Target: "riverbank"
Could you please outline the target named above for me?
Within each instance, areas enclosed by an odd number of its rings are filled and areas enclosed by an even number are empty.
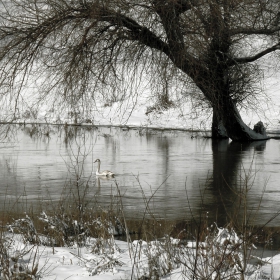
[[[72,220],[72,229],[76,228],[76,232],[66,233],[63,224],[59,224],[59,216],[50,216],[45,213],[41,213],[40,219],[45,225],[45,234],[37,232],[32,219],[27,214],[24,218],[15,220],[8,226],[9,230],[1,232],[0,246],[1,244],[0,264],[1,268],[0,273],[1,279],[42,279],[46,280],[79,279],[97,279],[101,280],[132,279],[167,279],[171,280],[196,279],[216,279],[215,277],[222,279],[242,279],[249,280],[280,279],[280,255],[266,251],[266,255],[262,253],[250,242],[241,239],[231,227],[222,228],[212,225],[211,229],[204,230],[203,234],[208,233],[204,237],[203,241],[187,240],[166,235],[153,241],[146,241],[142,239],[131,241],[129,235],[126,236],[127,241],[119,241],[113,236],[117,229],[105,219],[98,218],[92,221],[96,229],[97,237],[89,236],[77,220]],[[57,245],[58,240],[65,244]]]

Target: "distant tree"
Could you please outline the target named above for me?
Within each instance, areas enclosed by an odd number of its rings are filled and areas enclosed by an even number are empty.
[[[280,0],[114,0],[2,0],[0,36],[0,85],[3,98],[13,93],[15,110],[19,107],[21,93],[26,85],[41,85],[40,101],[42,102],[52,93],[74,107],[78,104],[87,104],[87,100],[105,99],[109,103],[132,97],[119,89],[125,84],[137,83],[137,79],[150,81],[150,90],[157,94],[157,104],[152,110],[159,106],[165,108],[173,105],[169,92],[170,88],[175,91],[178,84],[184,85],[183,95],[189,94],[201,104],[209,106],[213,111],[212,136],[217,137],[228,135],[234,141],[245,141],[267,139],[266,135],[251,129],[243,122],[237,107],[250,104],[255,98],[255,89],[253,85],[260,70],[256,62],[263,57],[280,49],[278,37],[280,28]],[[134,76],[134,81],[128,80]]]

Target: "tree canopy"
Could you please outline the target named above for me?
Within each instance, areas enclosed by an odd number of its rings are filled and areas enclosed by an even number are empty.
[[[240,107],[254,102],[255,94],[259,92],[254,85],[261,70],[256,62],[266,55],[277,52],[280,48],[279,34],[280,26],[280,1],[251,0],[86,0],[2,0],[0,35],[0,80],[2,101],[12,102],[15,113],[20,107],[22,93],[26,87],[38,86],[40,92],[38,102],[60,102],[74,108],[79,105],[85,108],[90,104],[99,100],[105,100],[109,103],[137,97],[139,81],[146,81],[159,106],[166,108],[174,104],[170,95],[170,89],[183,96],[190,96],[201,106],[208,105],[213,111],[213,121],[212,130],[213,136],[219,136],[225,133],[232,139],[237,141],[267,139],[266,135],[245,125],[238,111]]]

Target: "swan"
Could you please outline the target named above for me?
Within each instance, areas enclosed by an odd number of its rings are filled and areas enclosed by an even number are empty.
[[[97,161],[98,166],[96,171],[96,175],[99,176],[113,177],[116,175],[112,172],[107,170],[105,170],[101,172],[100,171],[100,167],[101,163],[100,159],[97,159],[93,162],[96,163]]]

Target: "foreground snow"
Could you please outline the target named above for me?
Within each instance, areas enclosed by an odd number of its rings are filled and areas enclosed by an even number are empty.
[[[175,254],[174,259],[170,259],[167,253],[163,251],[159,241],[153,241],[149,244],[143,241],[135,241],[131,243],[115,240],[111,243],[112,247],[107,250],[103,248],[103,254],[93,252],[94,245],[96,244],[96,239],[89,239],[87,245],[82,247],[75,246],[67,247],[58,247],[30,245],[23,241],[22,236],[18,235],[6,235],[6,239],[9,245],[10,267],[10,272],[14,275],[19,275],[27,271],[29,275],[36,274],[36,276],[28,278],[11,278],[15,279],[91,279],[109,280],[124,279],[159,279],[155,277],[148,277],[151,270],[151,258],[157,261],[158,267],[152,269],[161,269],[158,273],[167,271],[160,279],[200,279],[199,277],[193,278],[189,275],[187,260],[191,261],[193,260],[196,244],[195,242],[190,242],[186,245],[188,256],[182,254],[182,264],[177,263],[176,267],[169,271],[168,270],[168,265],[175,265]],[[279,279],[280,275],[280,254],[273,257],[260,260],[263,266],[256,267],[250,266],[245,280],[254,279]],[[204,266],[213,256],[208,252],[202,263],[199,258],[197,264],[200,264],[200,272],[203,273],[208,269]],[[224,236],[225,230],[220,230],[219,234],[214,241],[222,244],[225,240]],[[227,275],[235,267],[231,265],[225,272],[224,279],[229,279]],[[178,240],[170,238],[168,244],[178,246]],[[209,279],[216,279],[215,270],[213,270]],[[231,238],[234,243],[237,239],[237,235],[232,235]],[[2,269],[0,279],[5,279],[3,271]],[[1,263],[3,266],[4,251],[2,254]],[[216,250],[214,258],[218,259]],[[230,253],[231,258],[237,254]],[[229,278],[231,279],[242,279],[238,277]],[[203,248],[203,252],[208,251]],[[166,242],[163,248],[166,248]],[[202,247],[206,244],[200,244]],[[224,250],[222,255],[225,256]]]

